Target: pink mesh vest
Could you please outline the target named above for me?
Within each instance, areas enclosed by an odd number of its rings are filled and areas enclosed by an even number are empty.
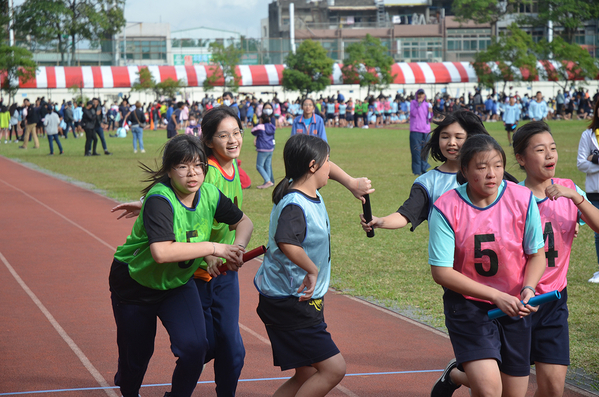
[[[571,252],[571,248],[578,219],[578,209],[571,199],[561,197],[554,201],[547,199],[537,203],[538,205],[543,226],[543,236],[545,243],[545,253],[547,261],[547,267],[536,289],[538,293],[544,293],[556,290],[560,291],[567,286],[567,274]],[[567,187],[576,190],[576,187],[572,180],[565,179],[552,178],[553,183]]]
[[[523,240],[527,215],[532,193],[528,188],[506,181],[506,185],[500,197],[491,205],[485,208],[476,207],[468,202],[454,189],[446,193],[434,204],[447,220],[455,235],[454,269],[477,282],[519,298],[519,293],[522,286],[527,259],[523,247]],[[469,299],[491,303],[474,297],[464,296]]]

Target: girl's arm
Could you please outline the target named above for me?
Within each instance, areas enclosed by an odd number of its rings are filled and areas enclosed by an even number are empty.
[[[380,218],[373,216],[371,222],[367,223],[366,222],[363,214],[360,214],[361,224],[364,230],[364,231],[368,232],[376,228],[389,229],[399,229],[405,227],[410,221],[403,215],[397,212],[395,212],[387,216]]]
[[[244,251],[242,246],[222,244],[210,242],[186,243],[171,241],[163,241],[150,244],[150,249],[153,259],[158,263],[175,263],[203,257],[208,255],[212,255],[220,257],[239,265]]]
[[[124,212],[118,216],[117,220],[118,220],[124,217],[129,218],[137,217],[141,211],[142,205],[142,201],[136,201],[132,202],[120,204],[112,208],[110,212],[114,212],[122,210]]]
[[[340,183],[350,191],[357,198],[364,203],[365,203],[364,195],[367,194],[373,193],[375,190],[371,188],[371,181],[367,178],[364,177],[360,178],[354,178],[349,175],[342,169],[334,163],[330,161],[330,173],[329,175],[330,179],[334,180]]]
[[[537,251],[537,252],[528,256],[522,288],[529,286],[535,289],[546,268],[546,259],[544,248]],[[534,295],[533,291],[527,288],[522,290],[521,298],[524,302],[528,302]]]
[[[458,272],[451,267],[444,267],[431,265],[431,272],[435,282],[455,292],[480,299],[491,301],[500,309],[509,316],[525,316],[536,310],[529,306],[525,307],[518,298],[477,282]]]
[[[584,197],[575,190],[556,184],[552,184],[546,188],[545,193],[550,200],[555,200],[560,197],[564,197],[570,199],[578,208],[581,213],[582,220],[589,225],[589,226],[594,232],[599,233],[599,210]]]
[[[298,299],[301,301],[306,301],[310,299],[315,289],[317,279],[319,271],[317,267],[308,256],[302,247],[296,245],[284,243],[279,243],[278,247],[288,259],[307,272],[302,284],[297,291],[299,293],[303,292],[304,294]]]

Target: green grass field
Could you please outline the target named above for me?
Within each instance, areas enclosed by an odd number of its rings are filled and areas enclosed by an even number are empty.
[[[442,289],[432,281],[427,261],[428,229],[423,224],[413,233],[407,228],[398,231],[376,230],[375,238],[367,239],[359,224],[360,202],[335,181],[320,190],[326,202],[331,221],[332,236],[332,286],[344,293],[366,298],[439,328],[443,328]],[[144,185],[140,180],[144,177],[138,166],[138,160],[153,165],[166,138],[166,131],[144,131],[145,154],[133,154],[131,136],[125,139],[107,138],[109,151],[115,152],[113,156],[83,157],[84,139],[61,140],[66,154],[50,156],[47,138],[41,139],[41,149],[18,150],[18,144],[0,144],[0,154],[22,162],[33,163],[44,169],[89,183],[117,200],[137,200]],[[395,212],[407,197],[414,178],[411,172],[407,129],[329,129],[327,133],[331,147],[331,159],[353,176],[369,176],[376,190],[371,196],[373,215],[382,216]],[[593,376],[596,389],[599,370],[599,285],[587,283],[588,278],[598,269],[592,230],[583,226],[573,245],[569,278],[569,296],[572,369],[582,369]],[[252,178],[252,187],[244,192],[244,210],[254,223],[255,229],[250,247],[266,243],[272,189],[260,190],[254,187],[263,183],[255,168],[256,153],[252,144],[253,138],[248,132],[241,155],[242,167]],[[550,122],[559,151],[559,160],[556,176],[573,179],[583,190],[585,175],[576,169],[576,158],[580,134],[586,127],[586,123],[573,121]],[[501,123],[487,123],[488,130],[507,150],[508,163],[506,170],[521,180],[525,176],[515,164],[514,156],[507,146],[507,139]],[[289,127],[277,130],[273,165],[275,178],[278,182],[284,175],[282,151],[290,132]]]

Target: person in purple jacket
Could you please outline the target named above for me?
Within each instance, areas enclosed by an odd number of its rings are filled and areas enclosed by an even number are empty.
[[[258,189],[264,189],[274,186],[274,178],[272,168],[272,159],[275,143],[275,133],[276,127],[271,122],[271,116],[264,113],[260,116],[259,124],[250,131],[255,137],[254,144],[258,153],[257,152],[256,168],[265,181],[262,185],[257,186]]]
[[[418,89],[416,93],[416,99],[411,100],[410,113],[410,145],[412,161],[412,171],[414,175],[423,175],[429,167],[429,165],[422,151],[428,140],[430,130],[430,122],[432,118],[432,105],[426,101],[426,96],[423,89]]]

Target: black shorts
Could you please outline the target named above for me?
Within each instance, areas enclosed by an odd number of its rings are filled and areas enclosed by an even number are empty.
[[[353,121],[354,119],[354,115],[350,114],[346,114],[346,120],[349,121]]]
[[[569,346],[569,336],[568,319],[569,313],[567,305],[567,287],[561,291],[561,299],[546,303],[539,306],[539,310],[535,313],[531,315],[532,319],[532,330],[531,353],[530,364],[537,362],[561,365],[570,365]]]
[[[329,120],[334,120],[335,118],[335,114],[333,113],[328,113],[326,114],[326,118],[327,122]]]
[[[517,123],[513,123],[515,124],[505,124],[505,130],[508,132],[513,132],[515,131],[517,127]]]
[[[300,302],[297,297],[274,299],[260,295],[257,313],[265,325],[272,347],[274,365],[281,367],[282,371],[307,366],[323,361],[339,353],[339,350],[333,341],[324,321],[324,299],[316,299]]]
[[[466,362],[487,359],[494,359],[498,362],[501,372],[511,376],[528,376],[530,372],[530,359],[531,335],[530,331],[532,322],[531,316],[527,316],[521,319],[504,316],[491,321],[486,313],[497,306],[491,304],[467,299],[462,295],[450,290],[446,289],[444,296],[444,309],[446,324],[459,368]]]
[[[341,114],[338,116],[339,120],[344,120],[346,119],[346,115],[345,114]]]

